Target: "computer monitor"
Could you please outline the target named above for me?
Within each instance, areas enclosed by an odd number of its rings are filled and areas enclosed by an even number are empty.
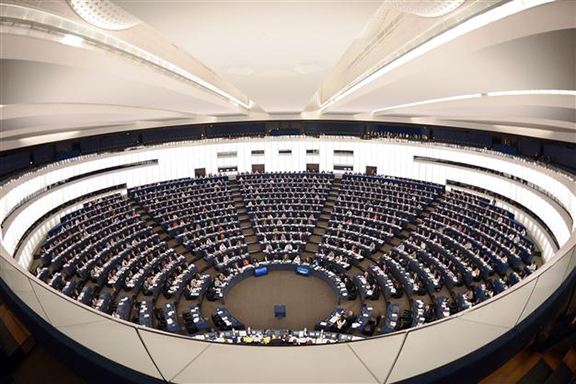
[[[266,266],[261,266],[263,267],[259,267],[255,269],[254,270],[254,276],[257,277],[263,276],[268,274],[268,267]]]
[[[310,271],[308,267],[301,266],[297,266],[296,271],[296,273],[300,275],[309,276]]]

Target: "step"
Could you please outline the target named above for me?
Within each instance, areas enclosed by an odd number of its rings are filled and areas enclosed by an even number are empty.
[[[561,363],[552,373],[546,380],[543,384],[568,384],[572,382],[572,379],[576,377],[574,374],[565,364]]]
[[[315,227],[313,232],[315,236],[316,235],[323,236],[326,232],[326,228],[328,227],[322,227],[319,226]]]
[[[310,236],[309,242],[316,244],[319,244],[321,242],[322,236],[320,235],[314,235]]]
[[[247,227],[241,228],[243,236],[255,236],[254,231],[250,225],[249,224]]]
[[[171,239],[167,241],[167,245],[172,248],[176,248],[178,246],[177,241],[176,239]],[[162,236],[161,237],[162,239]]]
[[[542,357],[516,384],[544,384],[548,378],[552,374],[552,370],[550,367]]]
[[[316,253],[317,252],[319,247],[318,244],[311,243],[307,243],[305,247],[305,251],[312,252],[312,253]]]
[[[264,260],[264,253],[260,251],[256,252],[250,252],[251,259],[252,258],[260,261]]]
[[[251,243],[253,244],[248,244],[248,249],[249,253],[256,252],[261,252],[262,250],[260,243]]]
[[[576,372],[576,352],[572,346],[565,355],[562,360],[564,364],[574,372]]]
[[[258,241],[257,237],[254,235],[249,235],[248,237],[247,235],[245,239],[247,244],[251,244],[259,242]]]

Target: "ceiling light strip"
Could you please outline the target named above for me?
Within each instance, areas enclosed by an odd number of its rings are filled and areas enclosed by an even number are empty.
[[[499,91],[456,96],[433,99],[410,103],[403,104],[377,109],[372,112],[373,114],[391,110],[423,105],[437,103],[471,99],[483,97],[521,96],[532,95],[553,95],[572,96],[576,97],[576,90],[514,90],[510,91]]]
[[[530,95],[557,95],[576,96],[576,90],[522,90],[520,91],[503,91],[487,92],[485,96],[509,96]]]
[[[136,57],[146,62],[159,67],[195,83],[246,109],[250,109],[250,105],[240,100],[234,96],[208,82],[177,66],[157,56],[124,41],[116,38],[84,25],[79,24],[71,20],[39,10],[11,4],[0,4],[0,18],[7,19],[16,20],[23,23],[32,24],[39,24],[46,28],[64,33],[65,35],[73,36],[94,42],[98,44],[109,46],[120,51]]]
[[[409,103],[378,109],[372,112],[375,113],[393,109],[396,109],[409,107],[422,105],[442,102],[453,101],[469,99],[480,97],[483,95],[478,93],[476,94],[464,95],[433,99],[426,100],[417,102]]]
[[[473,17],[431,39],[389,63],[378,69],[350,87],[342,90],[321,105],[320,111],[324,110],[336,102],[341,100],[352,93],[379,78],[385,74],[437,47],[453,40],[465,34],[507,17],[537,6],[554,1],[555,0],[513,0],[495,8],[491,9],[483,13]]]

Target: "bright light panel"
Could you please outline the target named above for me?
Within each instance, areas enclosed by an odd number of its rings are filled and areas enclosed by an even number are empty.
[[[80,47],[84,41],[85,40],[81,37],[74,35],[69,34],[65,34],[63,38],[62,39],[62,43],[68,45],[75,47]]]
[[[377,113],[395,109],[405,108],[410,107],[436,103],[453,101],[470,99],[484,97],[518,96],[535,95],[553,95],[572,96],[576,97],[576,90],[513,90],[509,91],[500,91],[463,95],[432,99],[416,102],[392,106],[374,110],[372,113]]]

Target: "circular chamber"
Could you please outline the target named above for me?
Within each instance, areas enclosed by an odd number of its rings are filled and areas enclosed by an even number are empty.
[[[511,338],[534,322],[541,308],[554,304],[555,291],[562,290],[574,267],[572,251],[573,178],[529,162],[484,151],[391,140],[319,139],[269,139],[173,144],[76,159],[35,171],[6,183],[1,199],[13,210],[4,216],[2,246],[13,256],[0,258],[2,282],[56,332],[126,368],[171,382],[208,381],[234,382],[236,371],[257,382],[259,373],[247,367],[262,359],[275,370],[287,364],[304,368],[285,373],[287,381],[357,381],[358,376],[370,381],[366,366],[382,381],[400,381],[438,369]],[[265,154],[266,162],[252,166],[253,153]],[[441,344],[451,355],[434,353]],[[32,197],[19,203],[14,193]],[[223,358],[231,369],[219,369]],[[234,152],[238,166],[228,159]],[[231,172],[216,174],[223,167]],[[307,164],[308,157],[320,162]],[[537,182],[546,177],[546,186]]]

